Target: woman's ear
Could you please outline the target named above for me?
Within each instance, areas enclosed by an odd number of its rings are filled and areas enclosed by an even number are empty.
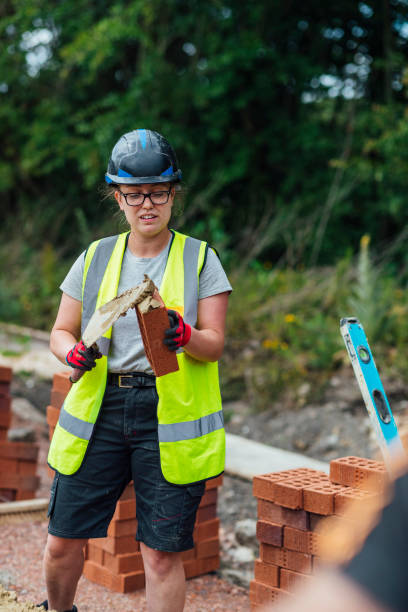
[[[122,201],[121,194],[119,190],[115,190],[114,195],[115,198],[120,208],[123,210],[123,206]]]

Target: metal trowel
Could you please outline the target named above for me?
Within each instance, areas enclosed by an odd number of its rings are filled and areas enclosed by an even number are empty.
[[[142,283],[122,293],[103,305],[95,311],[88,323],[82,336],[82,341],[87,348],[93,348],[99,352],[98,341],[120,316],[124,316],[130,308],[134,308],[140,303],[148,298],[152,298],[157,289],[152,280],[145,274],[144,279]],[[72,382],[76,382],[84,375],[84,370],[74,368],[70,378]]]

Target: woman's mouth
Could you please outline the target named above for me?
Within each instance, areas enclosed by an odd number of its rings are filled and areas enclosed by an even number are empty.
[[[156,218],[156,215],[148,214],[146,214],[139,217],[139,218],[144,221],[150,221]]]

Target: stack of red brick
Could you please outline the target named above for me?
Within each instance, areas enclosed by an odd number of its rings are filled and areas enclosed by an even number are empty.
[[[330,476],[316,470],[302,468],[278,472],[255,477],[253,484],[254,495],[258,500],[257,536],[260,543],[260,557],[255,563],[255,577],[250,586],[251,610],[274,601],[279,597],[290,597],[294,587],[302,581],[307,581],[320,562],[318,525],[326,517],[335,515],[342,517],[352,501],[363,501],[382,491],[387,483],[387,474],[384,464],[380,462],[356,457],[346,457],[330,462]]]
[[[117,505],[115,514],[110,524],[107,537],[90,540],[87,546],[84,570],[84,575],[92,581],[103,585],[110,589],[124,593],[143,588],[145,583],[144,569],[139,544],[134,538],[137,527],[136,512],[136,504],[132,482],[124,492]],[[219,566],[219,520],[216,516],[217,488],[222,482],[222,477],[207,482],[206,490],[198,510],[194,533],[195,547],[183,553],[183,561],[186,577],[190,578],[216,570]]]
[[[11,442],[6,439],[12,416],[11,407],[10,385],[12,377],[12,369],[7,367],[0,367],[0,502],[30,499],[34,497],[39,484],[39,479],[36,474],[39,447],[35,444],[23,442]]]
[[[137,529],[136,504],[132,482],[125,490],[117,504],[115,513],[108,529],[108,537],[89,540],[86,549],[86,559],[83,574],[90,580],[101,584],[114,591],[127,592],[139,589],[144,587],[144,570],[139,545],[134,538]],[[206,490],[198,510],[194,534],[195,547],[183,554],[186,577],[190,578],[216,570],[219,566],[219,522],[216,509],[218,488],[222,483],[222,476],[206,482]],[[51,397],[51,403],[47,408],[47,420],[49,427],[49,436],[51,440],[57,422],[61,406],[71,386],[68,373],[59,373],[54,375]]]

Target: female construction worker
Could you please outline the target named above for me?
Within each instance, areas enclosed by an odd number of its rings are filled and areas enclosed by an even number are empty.
[[[217,361],[223,352],[225,319],[230,286],[216,253],[205,243],[172,230],[168,226],[181,174],[174,151],[166,139],[155,131],[139,129],[123,135],[113,149],[105,177],[130,227],[131,231],[94,242],[75,262],[61,286],[62,298],[56,321],[51,334],[51,351],[63,362],[86,371],[83,377],[73,385],[64,403],[51,445],[48,460],[56,475],[51,489],[49,533],[44,560],[48,597],[45,607],[61,611],[77,610],[73,603],[78,580],[83,570],[83,548],[88,538],[105,537],[118,499],[129,481],[133,480],[136,498],[137,534],[145,568],[148,611],[180,612],[184,607],[185,581],[181,552],[193,546],[192,534],[197,510],[208,478],[215,477],[223,471],[225,441],[218,378]],[[98,343],[99,353],[85,347],[79,338],[94,311],[116,295],[140,283],[146,273],[153,279],[169,311],[169,327],[163,340],[171,350],[177,350],[178,371],[155,379],[145,354],[136,316],[132,312],[118,320]]]

